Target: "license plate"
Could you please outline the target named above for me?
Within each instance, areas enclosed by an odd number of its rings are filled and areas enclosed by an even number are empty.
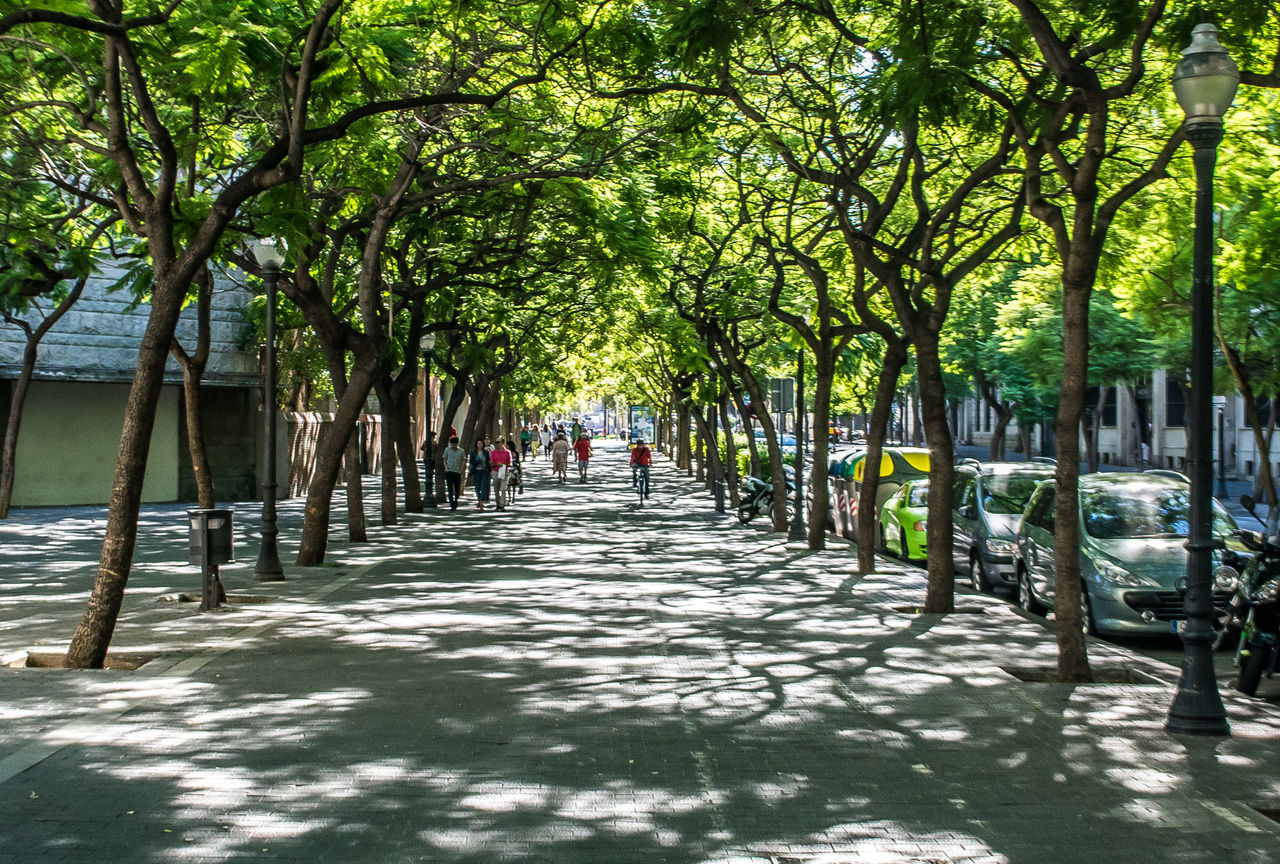
[[[1171,627],[1171,631],[1173,634],[1177,634],[1186,628],[1186,621],[1174,620],[1170,622]]]

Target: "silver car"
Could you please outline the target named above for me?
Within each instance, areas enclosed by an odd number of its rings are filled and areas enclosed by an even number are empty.
[[[1082,600],[1085,626],[1090,633],[1122,635],[1151,635],[1174,632],[1183,614],[1189,522],[1190,486],[1184,478],[1170,473],[1101,473],[1082,476],[1079,483],[1080,565],[1084,591]],[[1016,538],[1019,606],[1039,615],[1052,608],[1054,587],[1054,482],[1040,483],[1028,504]],[[1213,533],[1233,547],[1238,546],[1236,523],[1215,500]],[[1229,599],[1230,591],[1214,590],[1213,603],[1220,613]]]
[[[977,590],[988,593],[996,592],[1015,593],[1017,581],[1014,562],[1015,538],[1026,504],[1040,482],[1054,478],[1054,469],[1051,465],[1022,462],[992,462],[959,465],[956,469],[953,503],[953,553],[957,568],[968,575]]]

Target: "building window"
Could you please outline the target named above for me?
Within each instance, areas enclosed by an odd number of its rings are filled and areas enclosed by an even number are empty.
[[[1181,382],[1174,379],[1166,379],[1166,385],[1165,426],[1170,427],[1185,427],[1185,397]]]

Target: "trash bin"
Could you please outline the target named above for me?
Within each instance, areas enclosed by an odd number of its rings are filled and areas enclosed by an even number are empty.
[[[196,565],[216,565],[233,562],[233,509],[197,509],[187,511],[189,519],[189,563]],[[204,558],[206,544],[208,548],[208,558]]]

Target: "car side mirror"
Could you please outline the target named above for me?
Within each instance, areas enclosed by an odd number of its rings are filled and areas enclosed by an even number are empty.
[[[977,513],[976,508],[973,504],[963,506],[960,512],[963,518],[972,520],[977,518]]]

